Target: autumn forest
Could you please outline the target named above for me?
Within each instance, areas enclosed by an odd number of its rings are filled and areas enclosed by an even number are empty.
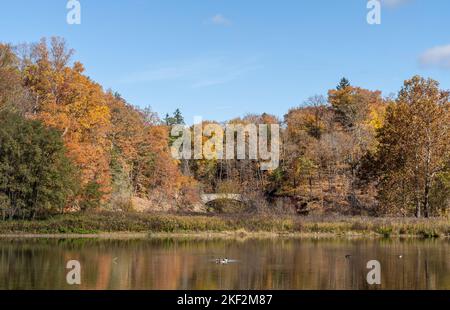
[[[263,171],[255,160],[174,160],[170,151],[173,140],[170,134],[172,125],[185,124],[181,109],[160,117],[149,108],[135,106],[113,90],[106,90],[87,75],[82,64],[73,60],[74,53],[62,38],[53,37],[36,43],[13,46],[6,43],[0,45],[0,209],[2,220],[47,218],[58,214],[96,211],[222,214],[287,214],[303,216],[319,214],[414,217],[442,217],[448,215],[450,208],[450,92],[440,88],[439,81],[415,75],[398,86],[398,94],[386,98],[379,90],[368,90],[352,84],[351,77],[337,79],[335,89],[324,90],[327,96],[314,95],[298,106],[284,112],[284,118],[267,114],[252,114],[229,120],[232,124],[279,124],[281,129],[280,164],[276,170]],[[244,196],[246,202],[220,201],[204,204],[201,199],[202,193],[232,193]]]

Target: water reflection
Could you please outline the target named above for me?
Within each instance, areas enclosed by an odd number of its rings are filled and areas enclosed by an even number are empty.
[[[23,239],[19,240],[0,240],[0,289],[72,289],[76,288],[101,290],[116,289],[323,289],[450,289],[450,240],[340,240],[273,239],[259,240],[201,240],[159,239],[137,240],[105,240],[73,239],[62,240]],[[380,261],[382,269],[382,285],[377,287],[369,286],[366,281],[366,262],[374,259]],[[82,285],[77,287],[69,286],[66,282],[66,263],[70,260],[79,260],[82,267]],[[216,264],[215,258],[232,258],[233,264]]]

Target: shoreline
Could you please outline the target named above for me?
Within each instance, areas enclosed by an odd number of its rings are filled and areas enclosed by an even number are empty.
[[[87,238],[112,239],[177,238],[313,238],[386,238],[390,237],[403,238],[443,238],[448,239],[450,235],[450,220],[446,218],[420,219],[408,218],[381,218],[338,216],[317,216],[303,217],[288,215],[235,215],[153,214],[104,212],[83,213],[59,215],[45,220],[25,221],[18,220],[10,221],[0,221],[0,238]]]
[[[28,233],[22,233],[0,234],[0,240],[15,239],[90,239],[113,240],[132,240],[155,239],[162,239],[166,238],[175,239],[198,239],[202,240],[217,239],[234,239],[238,240],[253,239],[319,239],[323,240],[330,239],[368,239],[372,240],[381,239],[419,239],[424,240],[431,239],[450,240],[450,236],[443,236],[436,238],[426,238],[420,235],[394,235],[387,237],[380,234],[372,233],[358,233],[350,232],[342,234],[334,233],[292,233],[270,232],[256,232],[228,231],[226,232],[187,232],[173,233],[159,232],[155,233],[137,232],[104,232],[88,234],[50,234]]]

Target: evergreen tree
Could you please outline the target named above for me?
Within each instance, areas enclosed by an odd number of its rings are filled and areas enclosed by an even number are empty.
[[[181,125],[185,124],[184,119],[184,118],[181,113],[181,111],[177,108],[174,113],[173,118],[175,122],[175,124],[180,125]]]
[[[343,77],[340,81],[337,87],[335,88],[338,90],[342,90],[350,86],[349,80],[347,78]]]
[[[173,116],[172,117],[167,114],[166,115],[164,119],[164,123],[168,126],[180,125],[184,125],[185,124],[184,119],[180,110],[177,108],[173,114]]]
[[[68,199],[75,191],[75,172],[65,154],[66,150],[59,132],[53,129],[46,128],[41,122],[33,120],[27,120],[12,112],[2,111],[0,115],[0,163],[0,208],[3,220],[16,218],[29,219],[63,211],[66,206]]]

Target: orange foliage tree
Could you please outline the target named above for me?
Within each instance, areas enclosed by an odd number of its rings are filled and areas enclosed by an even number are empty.
[[[110,190],[109,156],[110,150],[110,143],[107,134],[110,129],[110,111],[106,103],[102,87],[83,74],[84,69],[81,63],[77,62],[71,67],[67,66],[71,52],[66,50],[64,42],[56,37],[52,39],[49,47],[44,39],[32,48],[32,54],[24,70],[24,84],[32,93],[34,104],[28,113],[30,117],[43,121],[48,126],[54,127],[60,131],[68,150],[68,155],[79,169],[82,188],[91,187],[95,185],[102,194],[102,201],[106,198]]]

